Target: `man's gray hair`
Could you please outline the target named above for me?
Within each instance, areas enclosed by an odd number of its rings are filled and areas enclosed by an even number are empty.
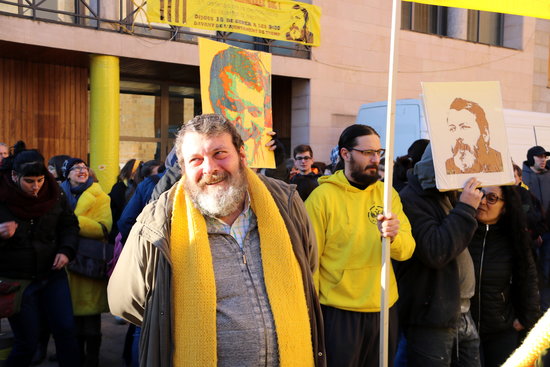
[[[202,114],[195,117],[184,124],[183,124],[176,137],[175,146],[178,159],[183,172],[184,168],[182,153],[182,147],[185,134],[192,132],[202,134],[209,137],[218,136],[225,133],[230,135],[234,146],[238,152],[244,144],[242,138],[236,129],[234,124],[229,121],[222,114]]]

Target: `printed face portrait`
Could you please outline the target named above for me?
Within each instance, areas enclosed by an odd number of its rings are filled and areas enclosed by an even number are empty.
[[[452,150],[455,163],[459,168],[464,169],[472,167],[476,158],[476,152],[481,133],[474,114],[465,109],[458,111],[454,109],[450,109],[447,121],[450,134],[452,138],[453,145]]]
[[[247,156],[251,157],[255,156],[257,151],[260,147],[261,139],[265,129],[272,127],[271,113],[270,76],[264,68],[260,59],[256,54],[231,47],[217,53],[214,57],[211,65],[209,90],[211,103],[214,111],[222,115],[234,124],[248,149],[251,138],[254,152],[247,152]]]
[[[232,72],[228,70],[225,75],[228,83],[224,83],[224,90],[226,98],[233,102],[228,106],[221,104],[221,114],[241,128],[241,135],[244,133],[250,135],[249,129],[253,130],[255,126],[262,126],[265,120],[264,93],[263,89],[257,88],[249,85],[242,80],[239,74]]]
[[[308,29],[308,25],[309,15],[307,9],[299,5],[294,5],[291,17],[291,25],[288,30],[286,34],[286,39],[289,40],[300,41],[309,43],[313,43],[314,36],[312,32]]]
[[[477,103],[459,98],[455,98],[451,104],[447,117],[447,127],[449,132],[451,156],[445,163],[447,174],[490,172],[501,172],[503,168],[501,153],[490,147],[490,138],[488,122],[483,108]]]

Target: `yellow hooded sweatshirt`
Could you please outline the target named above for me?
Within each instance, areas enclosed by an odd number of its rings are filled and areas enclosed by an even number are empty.
[[[334,175],[319,178],[320,186],[316,188],[306,200],[305,204],[315,232],[318,244],[319,267],[314,276],[315,287],[318,291],[321,304],[345,310],[359,312],[379,312],[381,293],[380,277],[381,269],[381,238],[376,219],[379,214],[383,214],[384,184],[379,181],[362,190],[352,187],[342,171],[337,171]],[[401,202],[397,192],[393,188],[391,213],[396,214],[400,224],[399,232],[390,246],[390,255],[392,259],[403,261],[411,257],[415,248],[415,242],[412,236],[409,221],[403,211]],[[389,303],[391,307],[398,299],[397,286],[393,268],[390,268],[390,284]]]

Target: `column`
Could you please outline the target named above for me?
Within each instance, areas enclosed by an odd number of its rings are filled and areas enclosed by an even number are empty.
[[[108,193],[115,182],[119,171],[119,148],[120,126],[119,122],[120,114],[120,91],[119,60],[116,56],[92,55],[90,59],[90,166],[94,171],[104,191]]]

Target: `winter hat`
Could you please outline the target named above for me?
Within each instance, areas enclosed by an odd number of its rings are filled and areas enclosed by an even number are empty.
[[[413,169],[414,174],[416,175],[423,190],[426,190],[436,188],[435,170],[433,160],[432,152],[431,148],[431,144],[428,144],[425,149],[422,156],[420,161],[416,163]]]
[[[413,166],[418,162],[420,161],[425,150],[427,145],[428,145],[429,141],[428,139],[419,139],[415,141],[414,141],[408,149],[407,154],[410,158]]]
[[[62,170],[64,178],[67,179],[68,177],[68,175],[74,165],[81,163],[85,163],[82,159],[78,158],[69,158],[63,163]]]
[[[531,148],[530,148],[527,153],[527,163],[529,167],[534,166],[534,156],[542,156],[540,155],[550,156],[550,152],[548,152],[541,146],[535,146]]]

